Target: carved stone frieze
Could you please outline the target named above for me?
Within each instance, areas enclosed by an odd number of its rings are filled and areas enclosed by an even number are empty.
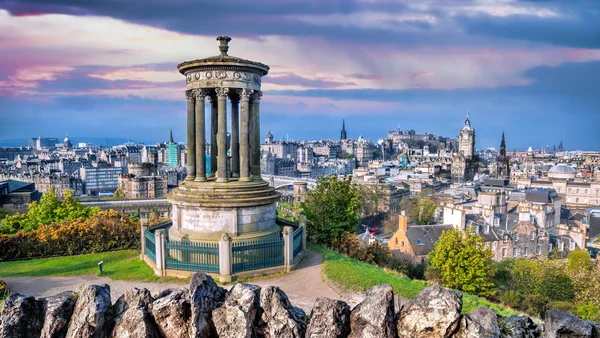
[[[227,70],[198,70],[187,74],[186,79],[188,83],[194,81],[217,80],[227,80],[249,82],[253,83],[260,86],[261,80],[261,76],[255,73],[250,72]]]

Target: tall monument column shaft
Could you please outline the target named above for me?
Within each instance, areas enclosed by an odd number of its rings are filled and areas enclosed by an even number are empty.
[[[217,88],[218,104],[218,125],[217,144],[218,150],[217,182],[228,182],[227,171],[227,100],[228,88]]]
[[[196,147],[196,174],[195,181],[206,181],[206,146],[205,123],[205,98],[206,92],[202,89],[197,89],[195,93],[195,119],[196,141],[195,139]]]
[[[240,168],[239,165],[239,146],[240,148],[239,141],[239,98],[236,94],[230,97],[232,106],[231,115],[231,165],[232,177],[239,177]]]
[[[192,181],[195,179],[196,171],[196,162],[195,158],[196,154],[195,139],[195,117],[194,113],[195,103],[195,98],[194,94],[191,90],[186,91],[187,107],[187,170],[187,174],[186,181]]]
[[[249,160],[250,156],[249,145],[249,98],[253,90],[243,89],[241,93],[241,106],[240,129],[240,144],[239,155],[240,175],[239,182],[245,182],[250,181],[250,169]]]
[[[211,124],[210,159],[210,176],[214,176],[217,171],[217,129],[218,125],[217,123],[218,109],[217,96],[210,96],[211,106]]]
[[[251,173],[253,177],[257,179],[261,179],[260,164],[260,101],[262,93],[256,90],[252,96],[252,107],[251,122],[253,126],[252,130],[252,134],[250,135],[251,141],[253,144],[251,156]]]

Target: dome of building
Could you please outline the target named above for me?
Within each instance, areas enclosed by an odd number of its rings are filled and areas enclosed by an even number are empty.
[[[63,142],[64,147],[67,148],[71,148],[72,146],[72,144],[68,136],[68,134],[66,134],[66,136]]]
[[[576,172],[573,168],[568,165],[564,163],[560,163],[548,170],[548,176],[551,178],[566,179],[570,179],[575,178]]]

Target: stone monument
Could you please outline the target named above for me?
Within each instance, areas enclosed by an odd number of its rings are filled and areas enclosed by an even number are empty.
[[[208,241],[219,241],[224,234],[230,235],[232,241],[251,240],[280,236],[280,230],[276,223],[276,203],[281,196],[260,177],[260,121],[261,77],[268,73],[269,67],[264,64],[228,55],[230,37],[218,36],[220,55],[181,63],[177,67],[186,80],[187,118],[188,170],[186,180],[167,197],[173,207],[172,225],[169,230],[169,238],[173,240]],[[206,170],[206,151],[210,152],[210,170]],[[205,126],[209,122],[211,135],[205,135]],[[209,109],[204,108],[208,97]],[[211,145],[207,150],[207,141]]]

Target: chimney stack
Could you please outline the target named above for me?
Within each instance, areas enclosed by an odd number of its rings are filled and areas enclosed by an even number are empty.
[[[399,218],[399,230],[403,230],[401,231],[405,232],[407,231],[407,217],[400,215]]]

